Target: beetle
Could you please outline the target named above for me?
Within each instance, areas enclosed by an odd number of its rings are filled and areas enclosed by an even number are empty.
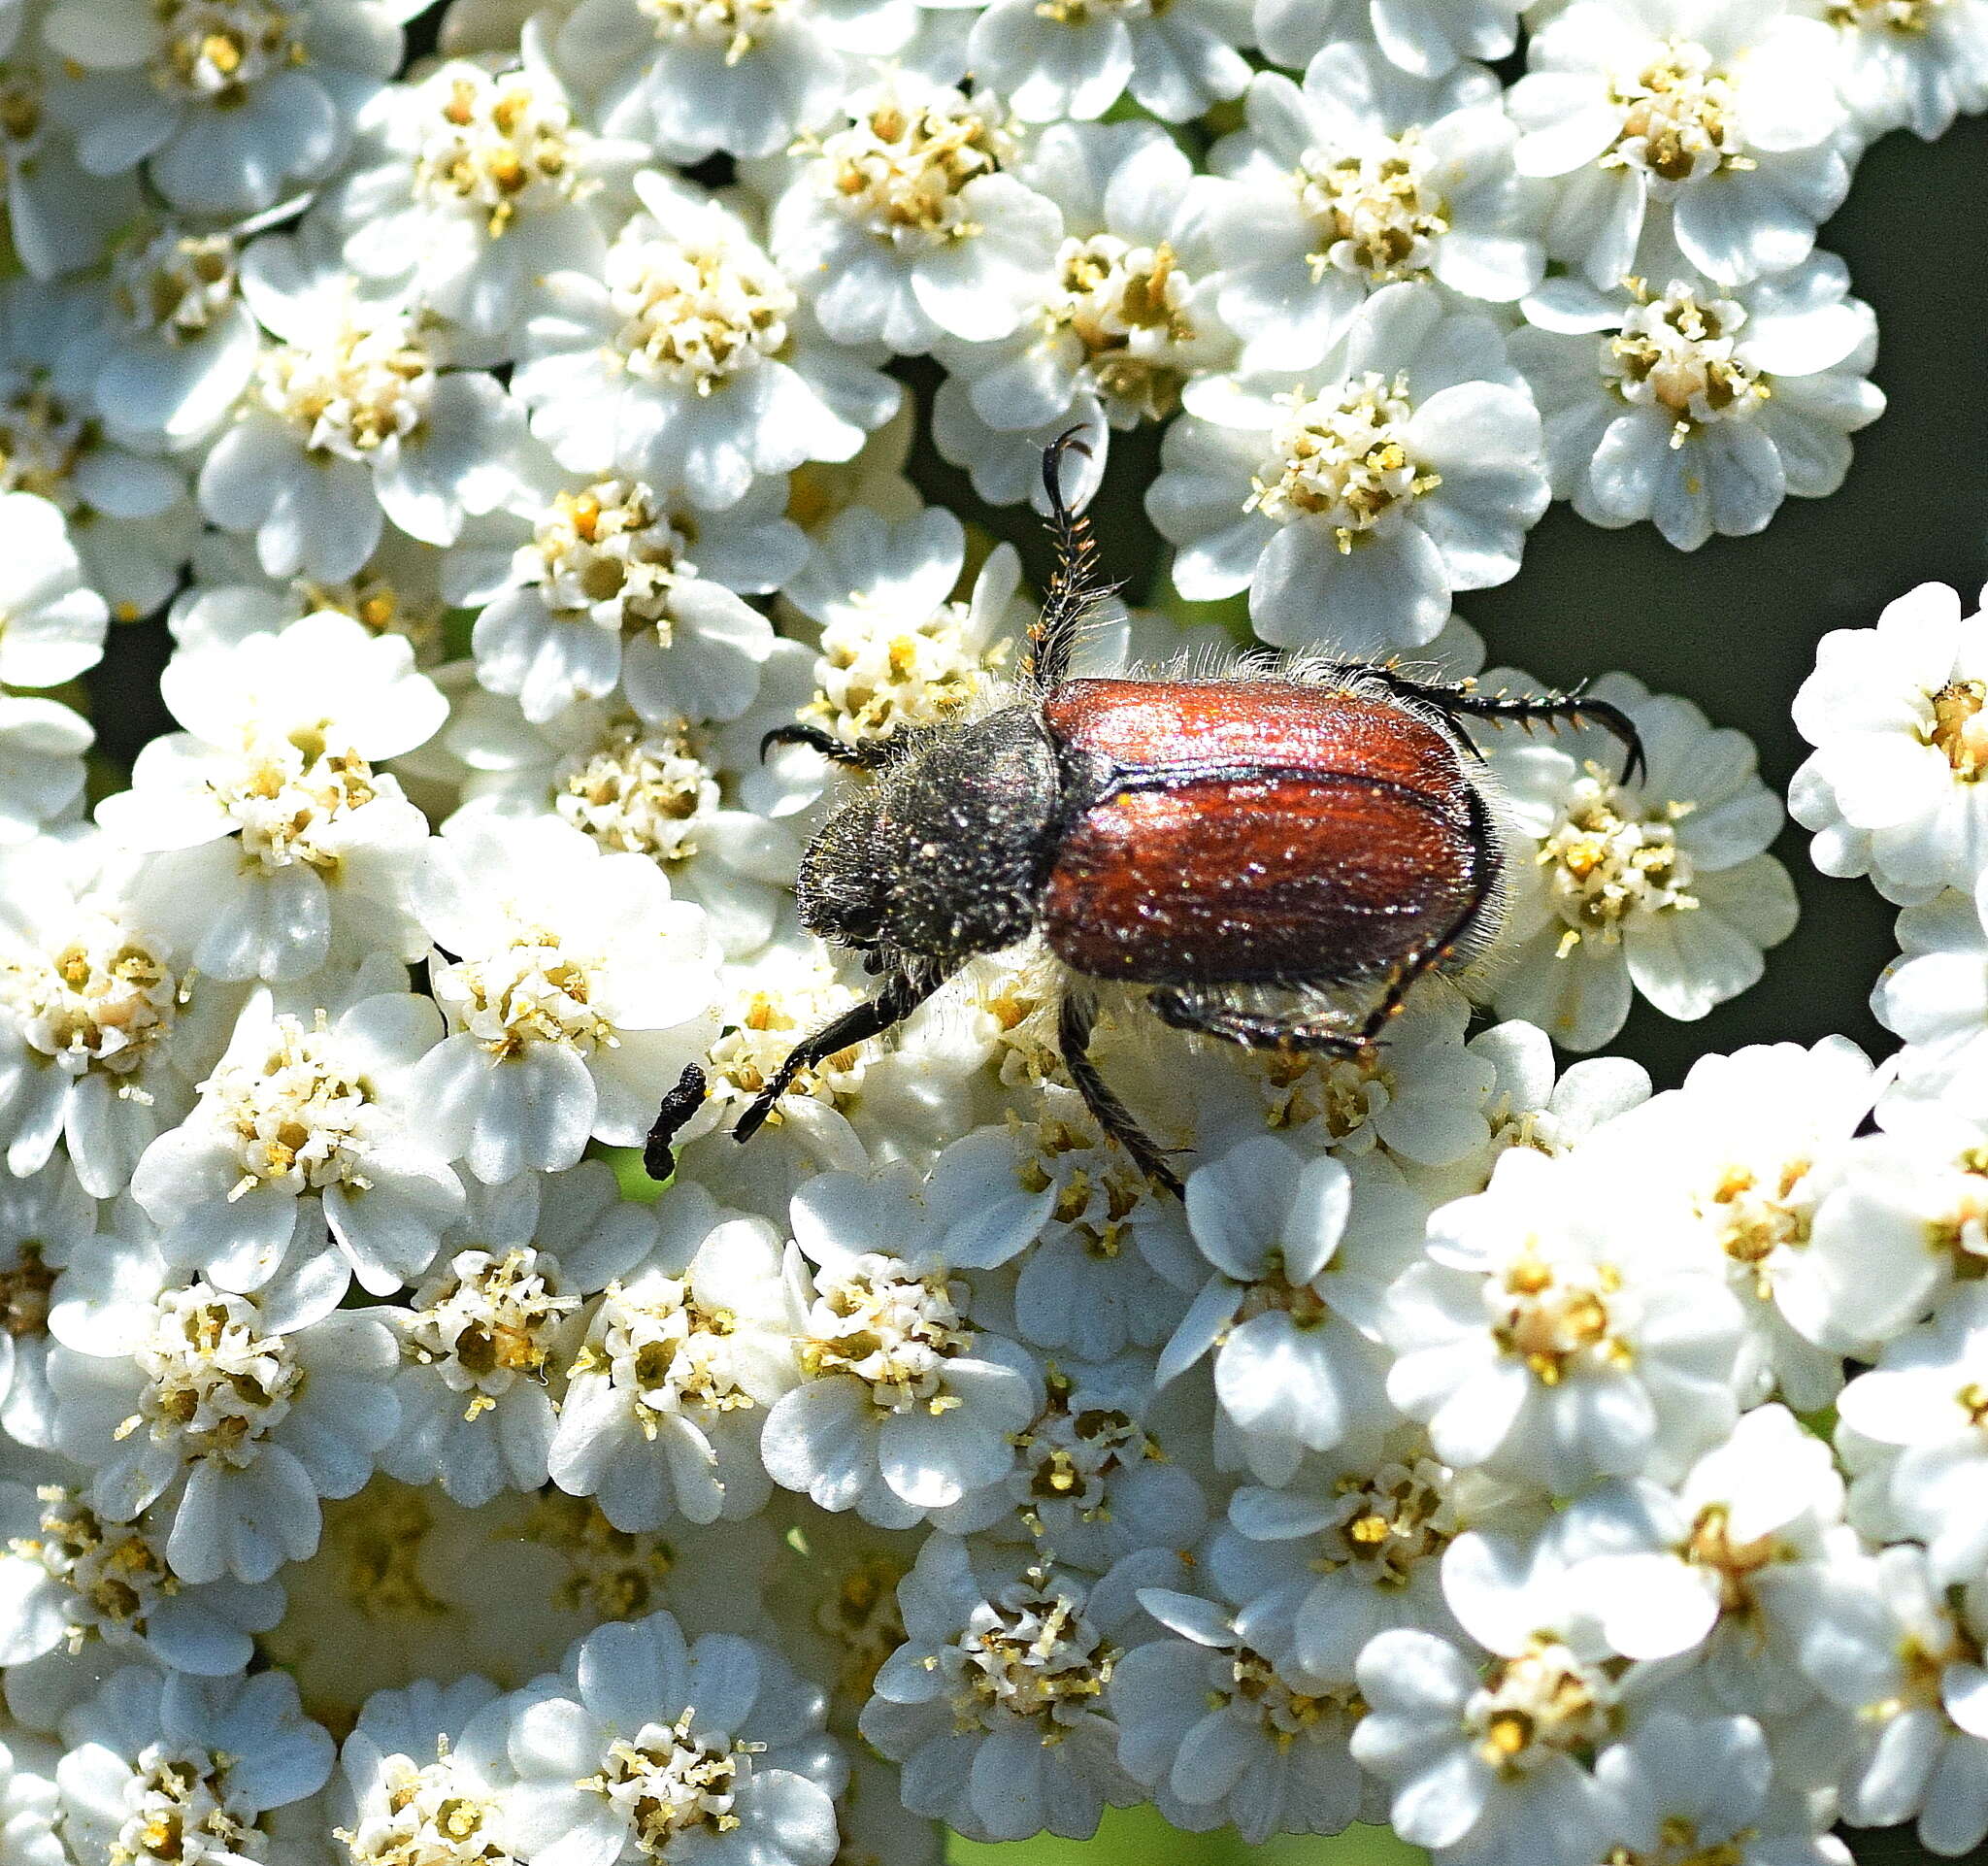
[[[1128,987],[1166,1024],[1252,1048],[1355,1057],[1369,1054],[1422,976],[1463,970],[1491,944],[1502,918],[1504,844],[1470,717],[1546,725],[1590,720],[1622,742],[1626,782],[1644,761],[1635,724],[1614,705],[1575,693],[1516,697],[1410,677],[1393,663],[1327,659],[1275,663],[1207,678],[1073,678],[1070,659],[1086,618],[1108,594],[1088,518],[1065,504],[1061,468],[1066,451],[1089,451],[1073,428],[1044,450],[1043,469],[1057,564],[1011,692],[981,716],[853,745],[802,722],[770,731],[761,748],[800,743],[873,780],[834,813],[803,855],[796,883],[800,920],[809,931],[860,953],[878,989],[795,1047],[734,1128],[737,1141],[750,1139],[802,1070],[893,1027],[971,959],[1039,937],[1062,970],[1057,1041],[1069,1078],[1097,1120],[1157,1186],[1178,1195],[1182,1183],[1088,1054],[1100,990]],[[664,1103],[645,1155],[655,1178],[673,1170],[672,1143],[703,1100],[703,1074],[692,1064]],[[1348,1009],[1348,989],[1372,999]]]

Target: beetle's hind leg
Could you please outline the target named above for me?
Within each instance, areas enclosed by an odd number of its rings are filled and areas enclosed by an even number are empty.
[[[1503,720],[1528,727],[1534,724],[1591,723],[1601,726],[1624,748],[1623,783],[1647,775],[1647,760],[1640,732],[1627,714],[1613,703],[1578,693],[1533,697],[1480,694],[1468,685],[1415,682],[1384,666],[1366,670],[1395,693],[1416,700],[1453,719],[1459,716]]]
[[[1356,1029],[1337,1014],[1316,1017],[1253,1010],[1227,1000],[1215,992],[1172,987],[1154,990],[1148,1001],[1154,1015],[1171,1027],[1216,1038],[1257,1050],[1280,1050],[1356,1058],[1369,1052],[1411,983],[1404,967],[1375,1011]]]
[[[1102,1130],[1119,1144],[1153,1184],[1176,1197],[1183,1196],[1183,1184],[1171,1166],[1164,1151],[1150,1139],[1101,1075],[1088,1053],[1093,1028],[1093,1013],[1089,1004],[1066,993],[1059,1007],[1058,1039],[1062,1057],[1070,1079]]]

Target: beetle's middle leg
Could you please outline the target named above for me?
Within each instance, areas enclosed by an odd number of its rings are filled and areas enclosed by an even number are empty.
[[[1088,1054],[1093,1026],[1093,1012],[1090,1005],[1066,992],[1059,1007],[1058,1042],[1064,1063],[1072,1082],[1101,1129],[1120,1146],[1153,1183],[1177,1197],[1183,1196],[1183,1184],[1169,1163],[1164,1151],[1149,1138],[1100,1073]]]
[[[1375,1040],[1364,1025],[1354,1030],[1336,1015],[1330,1027],[1323,1018],[1251,1010],[1224,1001],[1218,994],[1187,988],[1171,987],[1153,990],[1147,1002],[1160,1020],[1173,1028],[1214,1037],[1258,1050],[1284,1050],[1356,1058],[1372,1050]],[[1397,987],[1391,983],[1390,997]]]

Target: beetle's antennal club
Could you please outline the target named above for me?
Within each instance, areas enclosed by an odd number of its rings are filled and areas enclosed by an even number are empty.
[[[1040,692],[1046,691],[1065,678],[1077,634],[1090,612],[1116,587],[1100,581],[1097,546],[1086,512],[1072,509],[1064,497],[1062,479],[1063,456],[1072,451],[1089,459],[1091,450],[1078,424],[1061,433],[1043,452],[1043,478],[1048,503],[1048,524],[1057,549],[1057,567],[1045,590],[1042,612],[1029,633],[1021,676],[1024,684]]]

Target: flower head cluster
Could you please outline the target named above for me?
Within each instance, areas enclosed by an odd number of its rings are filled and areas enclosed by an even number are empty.
[[[0,1860],[45,1866],[939,1866],[946,1839],[1088,1838],[1114,1807],[1257,1843],[1385,1818],[1440,1866],[1845,1866],[1835,1823],[1902,1824],[1948,1855],[1988,1837],[1988,622],[1937,583],[1826,634],[1792,715],[1811,750],[1781,804],[1773,751],[1631,674],[1646,644],[1583,613],[1570,634],[1574,699],[1531,710],[1455,606],[1514,578],[1551,502],[1661,551],[1742,539],[1845,481],[1854,435],[1881,415],[1875,316],[1817,236],[1874,138],[1988,110],[1988,0],[0,0]],[[893,842],[876,776],[908,749],[1033,702],[1044,566],[1025,512],[1139,499],[1163,549],[1082,613],[1075,675],[1346,684],[1379,738],[1459,730],[1400,769],[1352,732],[1313,809],[1346,859],[1296,878],[1254,742],[1214,761],[1240,850],[1205,917],[1216,945],[1294,878],[1389,917],[1408,883],[1469,895],[1425,978],[1209,974],[1186,992],[1069,978],[1045,949],[850,948],[809,930],[932,891],[1025,824],[966,808],[869,901],[826,900],[816,838],[838,808]],[[1787,817],[1828,876],[1868,879],[1902,915],[1872,1009],[1902,1048],[1880,1062],[1841,1036],[1710,1052],[1661,1085],[1612,1045],[1637,1009],[1690,1022],[1749,990],[1796,925]],[[1028,750],[1112,823],[1186,802],[1057,728]],[[640,1156],[663,1096],[684,1119],[660,1188]],[[1023,911],[1055,867],[1031,840]]]

